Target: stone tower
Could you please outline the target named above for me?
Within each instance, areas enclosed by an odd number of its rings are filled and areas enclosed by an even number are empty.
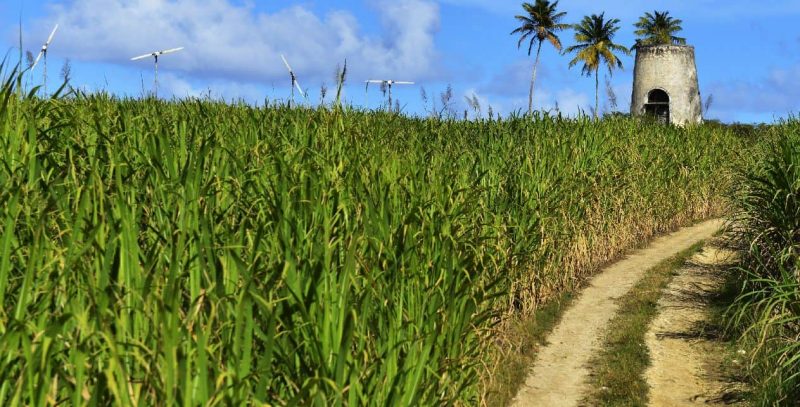
[[[637,47],[636,54],[631,109],[631,114],[635,116],[648,115],[655,116],[660,122],[669,123],[681,126],[689,124],[698,124],[702,122],[701,103],[695,57],[694,46],[667,45]]]

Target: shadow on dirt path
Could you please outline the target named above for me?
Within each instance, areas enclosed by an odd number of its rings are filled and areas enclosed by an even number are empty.
[[[644,375],[650,388],[648,406],[659,407],[702,405],[738,405],[743,399],[743,388],[735,378],[727,377],[722,368],[727,351],[725,342],[721,340],[721,328],[714,323],[711,310],[725,283],[724,270],[735,261],[735,253],[724,249],[719,238],[708,242],[704,248],[679,270],[664,292],[658,303],[659,311],[644,338],[650,354],[651,365]]]

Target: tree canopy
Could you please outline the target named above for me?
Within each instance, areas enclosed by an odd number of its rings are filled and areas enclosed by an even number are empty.
[[[671,17],[668,11],[655,11],[652,13],[646,12],[635,25],[637,29],[635,32],[638,38],[634,47],[643,46],[668,45],[685,45],[687,39],[674,35],[683,30],[682,25],[682,20]]]

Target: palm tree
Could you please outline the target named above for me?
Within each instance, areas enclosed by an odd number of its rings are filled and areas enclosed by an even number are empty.
[[[518,44],[518,49],[529,38],[528,56],[530,56],[535,43],[538,43],[536,57],[533,69],[529,94],[529,101],[528,112],[532,112],[533,97],[536,74],[543,42],[548,41],[560,52],[562,48],[561,41],[556,33],[570,27],[570,25],[561,23],[561,20],[566,16],[566,12],[557,12],[558,0],[552,3],[548,0],[536,0],[535,4],[527,3],[523,3],[522,6],[527,15],[518,15],[514,17],[521,22],[520,26],[511,32],[511,35],[517,34],[521,34]]]
[[[640,38],[636,40],[635,47],[642,46],[667,45],[685,45],[687,39],[673,35],[682,31],[682,20],[672,18],[667,11],[662,12],[654,11],[653,15],[647,11],[634,26],[638,29],[634,32]]]
[[[585,16],[580,24],[575,25],[575,40],[577,44],[566,49],[564,53],[576,53],[575,57],[570,61],[569,66],[571,68],[580,62],[583,62],[582,74],[586,76],[595,76],[596,88],[595,108],[594,115],[598,117],[599,101],[599,69],[602,63],[608,67],[609,76],[615,68],[623,68],[622,61],[616,56],[615,51],[630,55],[630,50],[624,46],[615,44],[612,40],[619,28],[619,19],[605,19],[603,14],[597,15]]]

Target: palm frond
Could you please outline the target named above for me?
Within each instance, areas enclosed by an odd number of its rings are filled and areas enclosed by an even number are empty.
[[[531,35],[531,32],[527,32],[520,36],[518,43],[518,48],[520,48],[521,47],[523,42]]]
[[[575,26],[575,38],[576,44],[567,48],[564,53],[576,53],[576,58],[570,66],[575,66],[579,61],[583,61],[586,67],[590,71],[596,70],[602,62],[610,66],[622,67],[621,61],[613,52],[621,52],[627,55],[631,53],[627,47],[614,43],[613,38],[620,27],[618,19],[606,19],[603,13],[598,15],[585,16],[581,22]]]
[[[511,35],[520,35],[518,42],[519,49],[525,41],[529,41],[528,48],[528,55],[530,55],[535,43],[550,42],[557,50],[561,50],[560,41],[556,33],[565,30],[571,26],[560,22],[565,17],[567,12],[557,12],[558,0],[552,3],[548,0],[536,0],[535,4],[526,2],[521,5],[526,14],[514,16],[521,24],[511,32]]]
[[[567,48],[563,51],[564,54],[568,54],[573,53],[577,51],[580,51],[591,46],[592,45],[588,44],[582,43],[584,44],[578,44],[571,46]]]
[[[633,32],[637,37],[636,46],[673,45],[685,45],[687,39],[673,35],[682,31],[682,20],[671,17],[668,11],[655,11],[652,14],[647,12],[633,25],[638,29]]]
[[[547,39],[553,46],[556,50],[561,51],[562,47],[562,44],[559,37],[556,35],[552,34],[547,37]]]
[[[621,52],[627,55],[631,53],[627,47],[614,43],[613,39],[620,28],[618,19],[606,19],[604,13],[597,15],[585,16],[580,23],[574,26],[575,32],[574,36],[576,44],[567,48],[565,53],[575,53],[574,57],[569,64],[570,68],[582,62],[581,74],[585,76],[597,76],[601,64],[607,65],[610,74],[614,68],[623,69],[622,62],[614,52]],[[599,108],[598,95],[599,89],[596,81],[595,92],[595,117]]]
[[[627,47],[618,44],[612,43],[611,43],[606,46],[610,49],[610,50],[624,53],[625,55],[629,55],[631,54],[631,50]]]

